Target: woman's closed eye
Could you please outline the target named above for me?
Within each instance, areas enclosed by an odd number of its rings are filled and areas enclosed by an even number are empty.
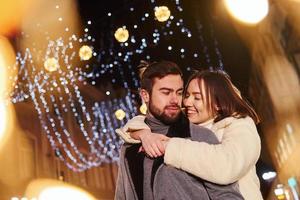
[[[196,100],[202,100],[202,96],[200,95],[195,95],[194,98]]]

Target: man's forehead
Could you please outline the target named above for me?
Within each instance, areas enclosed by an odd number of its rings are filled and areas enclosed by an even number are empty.
[[[155,78],[153,83],[153,87],[162,88],[168,88],[172,89],[177,90],[181,88],[183,88],[183,81],[181,76],[179,75],[175,75],[171,74],[173,75],[168,75],[162,78]]]

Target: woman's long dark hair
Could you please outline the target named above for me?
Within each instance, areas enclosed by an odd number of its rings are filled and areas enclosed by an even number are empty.
[[[232,83],[229,76],[222,71],[211,71],[205,70],[207,71],[202,71],[194,73],[189,79],[186,86],[185,92],[191,80],[197,79],[201,92],[201,84],[203,80],[206,97],[207,109],[216,115],[214,122],[220,121],[225,118],[230,116],[238,118],[243,118],[247,116],[252,118],[256,124],[259,123],[259,117],[255,111],[246,100],[242,98],[238,90]]]

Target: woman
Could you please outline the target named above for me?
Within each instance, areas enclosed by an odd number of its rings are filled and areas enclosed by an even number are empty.
[[[238,181],[240,191],[245,200],[257,200],[262,199],[259,187],[259,181],[256,172],[255,166],[260,154],[260,139],[255,124],[259,122],[257,115],[251,107],[240,95],[238,91],[231,82],[228,76],[223,73],[219,72],[204,71],[193,74],[187,84],[183,102],[186,114],[191,122],[210,129],[214,132],[221,144],[213,145],[201,142],[192,141],[188,139],[178,138],[163,138],[165,149],[162,150],[152,149],[147,146],[144,150],[151,156],[157,156],[164,150],[164,160],[165,164],[181,169],[194,175],[211,182],[219,184],[229,184]],[[150,135],[149,129],[138,131],[131,135],[142,140],[143,147]],[[137,123],[141,124],[141,117],[137,117],[128,125]]]

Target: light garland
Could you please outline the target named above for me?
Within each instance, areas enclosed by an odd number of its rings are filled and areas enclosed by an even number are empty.
[[[89,27],[93,24],[90,20],[82,38],[74,34],[65,41],[61,38],[54,40],[49,40],[44,59],[44,69],[34,65],[33,55],[39,55],[37,49],[26,49],[23,55],[17,52],[17,63],[9,70],[18,71],[17,76],[9,78],[18,81],[13,92],[9,95],[13,104],[27,99],[31,99],[37,112],[43,130],[56,156],[65,163],[67,167],[75,171],[83,171],[92,167],[118,160],[119,151],[122,141],[115,133],[115,128],[122,126],[124,122],[140,112],[146,114],[146,108],[145,103],[139,108],[133,99],[137,99],[136,95],[131,92],[130,84],[137,90],[139,86],[139,79],[132,65],[133,58],[140,55],[149,60],[151,55],[146,54],[147,49],[158,46],[165,37],[175,37],[173,32],[177,32],[188,39],[192,36],[191,31],[185,27],[183,19],[178,19],[170,15],[164,25],[154,28],[150,38],[137,33],[139,27],[148,22],[150,18],[148,12],[141,17],[138,27],[135,23],[127,26],[129,30],[134,30],[130,35],[127,29],[122,28],[123,33],[111,35],[110,47],[96,52],[92,44],[96,40],[89,33]],[[104,101],[91,103],[84,99],[80,91],[79,83],[85,85],[89,82],[93,85],[104,77],[117,71],[119,75],[110,80],[112,84],[120,83],[126,92],[125,96]],[[75,134],[81,134],[88,147],[87,153],[82,153],[81,146],[74,141]],[[74,66],[70,63],[78,57],[84,62],[94,57],[95,63],[89,65],[82,62],[82,66]],[[76,122],[79,132],[74,134],[65,119]],[[209,62],[209,54],[203,38],[202,44],[204,54]],[[181,48],[179,56],[184,57],[187,52],[186,48]],[[177,11],[182,12],[179,0],[175,1]],[[156,0],[151,0],[152,6],[156,8]],[[81,46],[80,51],[75,51],[74,46]],[[175,51],[175,47],[170,45],[170,52]],[[107,97],[112,92],[106,92]],[[119,43],[114,42],[116,38]],[[218,43],[215,41],[216,49]],[[113,13],[107,16],[112,17]],[[135,10],[130,8],[130,12]]]

